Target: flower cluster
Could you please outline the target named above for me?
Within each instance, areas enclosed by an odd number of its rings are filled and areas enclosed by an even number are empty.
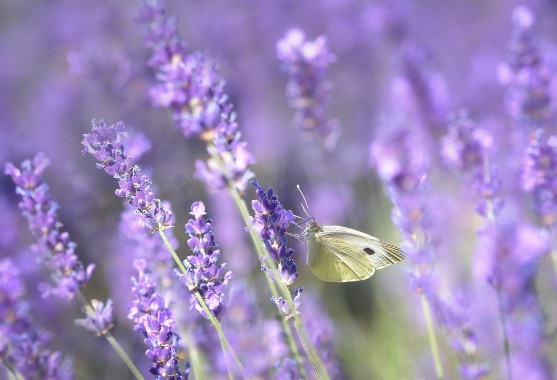
[[[394,206],[392,213],[393,222],[401,230],[404,240],[403,248],[413,264],[412,277],[416,288],[426,292],[432,288],[431,279],[431,265],[433,258],[430,243],[430,217],[425,203],[424,194],[428,187],[429,158],[417,147],[416,142],[421,140],[419,134],[394,125],[394,127],[376,140],[370,147],[370,160],[381,178],[385,183]]]
[[[47,298],[50,294],[71,299],[84,287],[90,278],[95,266],[91,264],[85,268],[82,262],[78,260],[75,252],[76,244],[71,240],[68,232],[62,230],[63,225],[60,221],[57,213],[58,205],[51,195],[48,185],[43,181],[44,171],[50,162],[44,154],[38,153],[33,160],[25,160],[19,168],[8,162],[5,167],[5,174],[10,175],[17,187],[16,192],[21,198],[19,207],[23,215],[27,220],[30,230],[38,240],[34,247],[47,268],[51,271],[51,277],[56,286],[41,284],[43,296]]]
[[[528,224],[504,221],[498,224],[496,228],[487,229],[480,234],[480,246],[475,264],[475,271],[500,289],[502,310],[507,320],[512,372],[516,374],[518,378],[547,379],[552,378],[550,368],[542,348],[546,342],[544,320],[539,297],[536,291],[535,283],[541,257],[546,253],[549,247],[547,236],[538,229]]]
[[[113,303],[110,298],[105,304],[101,301],[94,299],[91,302],[91,308],[90,312],[87,308],[83,311],[86,313],[86,318],[75,320],[75,324],[95,333],[99,336],[107,333],[113,326]]]
[[[441,157],[444,163],[448,168],[466,173],[476,174],[483,169],[485,155],[493,149],[493,138],[488,130],[478,128],[468,116],[464,112],[458,114],[449,125],[447,133],[440,139],[440,149]]]
[[[499,67],[500,81],[507,87],[508,105],[510,113],[523,125],[528,129],[550,125],[555,119],[555,110],[552,101],[551,87],[553,80],[553,71],[545,62],[539,51],[536,39],[533,34],[532,29],[536,18],[526,6],[519,6],[514,9],[512,17],[514,26],[514,30],[508,53],[508,62]]]
[[[121,122],[107,126],[103,119],[96,120],[92,119],[92,133],[84,135],[82,143],[84,147],[82,154],[90,153],[98,160],[97,167],[113,177],[120,187],[114,192],[117,196],[123,198],[134,207],[141,218],[142,227],[149,233],[169,227],[172,217],[172,213],[163,203],[160,199],[156,198],[152,189],[150,179],[145,175],[140,175],[140,168],[134,162],[134,158],[126,154],[122,140],[126,135],[124,131],[125,125]]]
[[[194,292],[198,292],[200,296],[204,299],[207,306],[216,318],[220,320],[226,311],[225,298],[225,291],[233,273],[229,271],[225,273],[226,264],[217,265],[220,253],[214,237],[211,219],[205,219],[202,215],[206,215],[204,203],[200,202],[196,202],[192,204],[190,214],[194,216],[194,219],[189,219],[185,227],[186,232],[189,236],[188,243],[194,254],[189,256],[185,262],[187,269],[187,275],[176,273],[181,282]],[[196,308],[203,317],[208,318],[203,308],[199,303],[196,296],[193,293],[190,297],[190,302],[191,306]]]
[[[31,317],[29,304],[22,300],[24,293],[24,288],[19,276],[19,270],[10,259],[2,259],[0,263],[0,362],[7,362],[20,373],[25,379],[73,379],[73,372],[67,362],[63,364],[60,352],[52,352],[47,348],[50,340],[50,335],[36,326]]]
[[[291,210],[285,210],[280,203],[272,188],[267,190],[259,185],[257,181],[252,181],[253,185],[257,188],[256,193],[258,200],[252,200],[252,207],[255,212],[255,216],[252,221],[253,227],[261,237],[274,263],[277,267],[281,278],[273,280],[280,281],[286,285],[290,285],[296,280],[298,276],[296,264],[292,258],[295,251],[287,246],[288,240],[286,234],[287,230],[291,223],[295,220],[295,216]],[[262,269],[272,275],[271,270],[263,265]]]
[[[340,127],[337,121],[327,119],[327,107],[332,86],[325,78],[329,65],[335,60],[335,56],[329,51],[327,40],[325,36],[319,36],[313,41],[307,41],[304,33],[299,29],[291,29],[276,45],[277,56],[281,63],[284,71],[288,77],[286,94],[290,107],[295,111],[295,122],[302,130],[307,131],[322,139],[325,146],[329,149],[334,148],[340,134]]]
[[[434,134],[443,129],[445,125],[445,119],[451,104],[451,100],[448,88],[444,78],[437,72],[429,67],[428,58],[423,48],[416,44],[409,42],[405,42],[401,48],[400,65],[401,75],[393,82],[392,89],[394,100],[405,112],[412,116],[413,122],[420,122],[425,129],[429,130]]]
[[[535,212],[540,218],[543,224],[547,226],[553,226],[557,221],[557,136],[551,136],[547,137],[542,128],[538,128],[533,133],[525,153],[522,176],[522,184],[525,191],[532,194]]]
[[[134,267],[138,272],[137,277],[132,278],[132,292],[135,298],[129,309],[128,318],[134,322],[134,330],[145,338],[144,343],[149,347],[145,355],[154,363],[149,371],[160,379],[184,380],[188,378],[187,371],[180,371],[178,364],[178,344],[179,336],[176,332],[175,320],[170,309],[157,289],[157,285],[147,267],[145,259],[134,260]]]
[[[167,15],[164,0],[144,0],[140,20],[146,27],[145,40],[148,47],[153,51],[149,64],[155,70],[158,83],[150,91],[156,105],[166,107],[172,110],[176,124],[186,137],[198,137],[209,143],[209,152],[212,156],[206,163],[199,160],[196,164],[196,178],[203,180],[210,188],[219,189],[231,187],[243,193],[254,175],[248,167],[256,162],[254,157],[247,148],[247,143],[242,141],[236,120],[236,115],[227,95],[224,91],[224,81],[220,75],[218,65],[204,54],[188,52],[177,33],[176,20]]]
[[[440,153],[444,163],[449,168],[461,172],[467,176],[478,196],[478,204],[476,210],[483,217],[497,216],[503,207],[503,202],[499,194],[501,186],[501,180],[497,175],[494,165],[490,162],[489,157],[493,150],[493,137],[489,131],[478,127],[465,113],[460,113],[450,124],[447,132],[440,140]]]
[[[488,371],[487,367],[476,359],[477,343],[471,324],[469,315],[465,313],[465,302],[460,302],[449,292],[442,298],[441,293],[443,288],[439,281],[438,274],[434,272],[434,257],[435,241],[432,233],[433,227],[430,208],[427,202],[428,188],[429,159],[420,144],[421,138],[419,129],[408,130],[395,125],[395,128],[383,134],[370,148],[371,162],[375,165],[380,176],[386,184],[394,206],[392,214],[393,222],[401,231],[404,239],[403,248],[408,255],[413,265],[409,272],[414,287],[424,295],[433,308],[438,319],[446,327],[453,347],[461,359],[459,363],[459,370],[464,379],[481,379]],[[475,135],[469,130],[471,124],[462,122],[454,125],[448,137],[444,138],[444,152],[450,153],[446,156],[450,164],[463,167],[480,159],[474,155],[460,156],[465,152],[471,152],[470,141],[458,139],[463,136]],[[457,126],[463,126],[462,131]]]

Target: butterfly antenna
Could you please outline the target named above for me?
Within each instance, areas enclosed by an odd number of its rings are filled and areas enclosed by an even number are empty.
[[[307,215],[308,217],[312,218],[311,214],[309,212],[309,206],[307,200],[300,187],[298,183],[296,186],[302,197],[304,201],[306,207],[304,207],[304,204],[301,204],[301,206],[304,211]]]

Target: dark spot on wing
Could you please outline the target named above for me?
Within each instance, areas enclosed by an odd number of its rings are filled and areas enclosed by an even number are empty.
[[[369,255],[374,255],[375,253],[376,252],[372,249],[367,247],[363,249],[365,253],[367,253]]]

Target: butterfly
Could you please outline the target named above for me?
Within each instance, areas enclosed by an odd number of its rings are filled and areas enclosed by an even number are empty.
[[[345,282],[362,281],[372,276],[377,269],[381,269],[404,260],[407,256],[399,247],[357,230],[342,226],[330,225],[321,225],[304,209],[309,216],[308,225],[304,232],[308,246],[307,262],[315,276],[324,281],[333,282]],[[307,202],[304,198],[307,208]]]

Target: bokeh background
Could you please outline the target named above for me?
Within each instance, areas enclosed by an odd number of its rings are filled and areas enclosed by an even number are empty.
[[[511,15],[517,5],[527,5],[536,17],[534,30],[549,65],[556,54],[557,3],[553,1],[460,1],[266,0],[260,1],[168,0],[169,13],[177,17],[180,34],[191,49],[206,52],[220,61],[227,92],[235,105],[242,134],[258,163],[252,167],[261,185],[275,188],[284,206],[303,216],[296,184],[300,184],[319,223],[349,226],[399,244],[402,238],[391,220],[391,205],[384,186],[370,162],[369,146],[392,119],[422,117],[420,95],[410,99],[402,84],[418,70],[438,91],[433,99],[434,114],[421,121],[440,137],[451,115],[465,108],[476,121],[492,128],[501,163],[510,158],[509,135],[518,127],[508,113],[504,86],[499,82],[498,67],[507,60],[513,25]],[[97,270],[85,293],[94,298],[114,297],[116,302],[127,300],[121,293],[132,270],[117,258],[125,248],[117,245],[122,201],[114,196],[114,182],[94,166],[92,158],[80,155],[82,135],[90,130],[90,119],[102,117],[109,123],[124,120],[130,133],[150,140],[150,149],[139,162],[152,175],[160,198],[172,202],[181,256],[188,254],[183,229],[192,202],[202,199],[215,223],[216,236],[229,269],[257,290],[257,305],[269,315],[273,307],[264,287],[257,287],[262,274],[240,217],[227,193],[211,193],[194,176],[194,161],[207,155],[203,142],[185,139],[175,127],[169,110],[152,107],[148,89],[155,82],[153,73],[146,63],[150,54],[143,41],[142,27],[136,20],[140,2],[3,0],[0,4],[0,162],[20,162],[42,150],[52,161],[45,177],[60,205],[60,218],[78,246],[77,254],[86,263],[96,262]],[[291,238],[300,274],[298,284],[325,309],[332,327],[335,352],[347,379],[430,379],[435,377],[419,297],[406,276],[407,261],[381,271],[365,282],[327,285],[313,276],[305,264],[306,247]],[[498,313],[492,287],[473,271],[477,244],[476,231],[483,223],[475,213],[475,201],[458,175],[442,169],[436,152],[432,152],[431,196],[433,221],[438,239],[434,267],[445,286],[452,291],[470,287],[471,319],[476,329],[480,357],[489,365],[491,378],[505,378]],[[34,241],[17,209],[17,199],[9,176],[0,176],[0,257],[12,256],[22,271],[36,322],[54,333],[52,347],[73,358],[77,379],[126,378],[130,375],[105,342],[72,324],[80,315],[79,305],[55,299],[41,299],[35,285],[48,276],[34,259],[29,247]],[[297,128],[285,95],[287,79],[276,56],[276,44],[292,26],[302,29],[310,40],[324,34],[336,59],[325,76],[331,87],[328,115],[342,126],[342,133],[334,149],[329,153]],[[141,340],[131,330],[131,322],[125,318],[126,306],[119,303],[114,333],[133,352],[141,368],[148,368]],[[448,378],[459,378],[455,359],[440,327],[439,340]],[[254,190],[249,188],[245,199],[254,199]],[[541,282],[552,275],[540,270]],[[542,286],[549,300],[555,294]]]

